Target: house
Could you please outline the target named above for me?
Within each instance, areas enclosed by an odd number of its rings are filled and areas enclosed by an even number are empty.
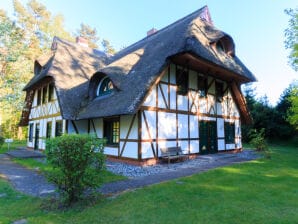
[[[251,122],[251,118],[243,95],[240,89],[241,84],[257,80],[236,55],[234,42],[232,37],[214,27],[207,6],[206,6],[158,31],[154,29],[149,31],[145,38],[120,51],[112,56],[108,56],[101,52],[76,43],[71,43],[55,37],[51,48],[52,53],[36,60],[34,70],[35,75],[25,87],[26,95],[26,104],[22,114],[21,125],[29,125],[28,142],[28,148],[45,149],[45,139],[65,133],[94,133],[100,138],[107,138],[105,153],[111,157],[139,162],[158,159],[161,147],[180,146],[185,154],[202,154],[241,149],[241,124]]]

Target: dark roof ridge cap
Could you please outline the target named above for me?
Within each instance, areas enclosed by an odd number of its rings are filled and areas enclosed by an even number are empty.
[[[75,42],[69,41],[65,39],[61,38],[57,36],[54,36],[53,40],[53,44],[54,42],[58,43],[67,44],[72,46],[81,50],[89,53],[95,55],[93,56],[102,57],[110,58],[106,53],[100,50],[95,48],[91,48],[88,46],[82,46],[79,44]],[[101,55],[94,53],[96,51],[103,55]]]
[[[122,53],[124,51],[134,47],[136,45],[142,42],[143,41],[150,39],[153,37],[154,37],[159,34],[163,31],[173,26],[178,24],[191,17],[197,14],[198,14],[197,16],[201,15],[201,14],[206,7],[208,10],[208,6],[206,5],[201,8],[191,13],[184,17],[179,19],[172,23],[164,27],[153,34],[149,36],[147,36],[136,42],[132,44],[118,52],[114,55],[111,57],[113,62],[114,57],[118,58],[117,57],[117,55]]]

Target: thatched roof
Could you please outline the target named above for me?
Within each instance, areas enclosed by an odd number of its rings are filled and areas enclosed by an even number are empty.
[[[54,80],[55,86],[57,93],[61,111],[63,117],[67,119],[75,119],[74,115],[78,112],[81,107],[82,100],[85,98],[88,91],[89,81],[91,77],[96,71],[107,63],[107,56],[102,52],[85,47],[78,44],[69,42],[55,37],[53,41],[51,54],[46,54],[47,58],[43,57],[36,60],[35,67],[41,67],[41,69],[34,69],[40,72],[35,75],[25,87],[24,90],[28,90],[36,88],[45,78],[50,77]]]
[[[227,34],[219,30],[214,27],[209,16],[208,7],[204,7],[122,50],[115,55],[109,58],[102,54],[98,54],[91,49],[67,42],[57,38],[54,41],[54,50],[52,55],[43,67],[43,70],[31,80],[25,88],[25,90],[31,89],[42,80],[46,77],[52,77],[55,83],[63,119],[83,119],[136,113],[150,88],[164,69],[170,64],[173,57],[186,53],[193,55],[232,74],[233,78],[237,78],[242,83],[256,80],[252,73],[245,67],[235,54],[235,46],[232,38]],[[96,76],[102,77],[106,75],[111,79],[115,87],[115,91],[111,95],[104,97],[90,97],[90,88],[94,88],[93,80],[97,80]],[[216,45],[219,41],[225,48],[225,52],[216,51]]]
[[[92,99],[86,107],[82,108],[76,118],[81,119],[126,114],[134,114],[138,109],[151,85],[152,85],[164,68],[169,65],[172,56],[187,52],[197,56],[203,59],[232,72],[243,79],[247,82],[256,80],[252,73],[247,69],[235,55],[234,43],[231,37],[225,33],[217,29],[208,21],[202,18],[202,16],[208,8],[204,7],[199,10],[183,18],[155,33],[124,49],[111,58],[113,62],[97,71],[103,73],[110,77],[117,90],[109,97],[103,99],[99,98]],[[223,52],[217,52],[212,45],[220,40],[230,48],[231,52],[231,56]]]

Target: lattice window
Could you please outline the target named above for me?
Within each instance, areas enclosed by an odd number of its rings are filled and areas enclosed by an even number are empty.
[[[120,128],[120,124],[119,119],[108,119],[104,121],[104,138],[108,139],[107,140],[107,144],[110,145],[115,145],[119,144]]]
[[[234,123],[226,122],[225,123],[225,140],[226,144],[234,144],[235,142],[235,125]]]

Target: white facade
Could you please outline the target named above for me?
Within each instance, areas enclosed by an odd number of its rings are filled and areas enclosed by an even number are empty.
[[[185,154],[202,153],[202,149],[210,153],[226,150],[238,149],[242,148],[241,141],[240,115],[237,107],[233,99],[231,90],[226,82],[211,77],[192,70],[188,70],[188,84],[187,93],[182,95],[177,92],[176,69],[184,69],[184,68],[171,64],[162,74],[159,78],[157,83],[152,86],[140,108],[137,114],[116,116],[119,123],[119,144],[111,146],[107,145],[105,148],[105,153],[110,156],[140,160],[154,158],[158,158],[161,148],[175,146],[180,146]],[[37,91],[36,91],[30,115],[29,125],[32,124],[33,128],[33,135],[30,142],[28,138],[28,147],[34,148],[35,144],[35,137],[37,124],[40,127],[38,149],[45,149],[45,140],[47,136],[47,123],[52,122],[50,137],[55,136],[55,127],[56,121],[62,121],[63,130],[67,130],[68,133],[94,133],[100,138],[104,138],[104,123],[106,118],[102,118],[74,121],[64,121],[61,116],[56,94],[53,95],[53,100],[37,105]],[[223,94],[219,100],[216,91],[216,83],[221,83]],[[202,93],[199,81],[205,77],[206,83],[206,92]],[[230,133],[232,141],[227,142],[226,133],[228,124],[234,133]],[[206,141],[206,137],[212,138],[212,142]],[[209,132],[214,133],[210,137]],[[207,148],[212,146],[213,150]],[[202,133],[207,130],[208,133]]]
[[[27,147],[37,149],[45,149],[45,142],[47,137],[54,137],[56,134],[56,127],[57,123],[62,124],[61,130],[63,134],[66,127],[66,122],[62,119],[55,89],[53,87],[50,99],[49,98],[49,93],[50,85],[48,84],[41,87],[35,91],[31,109],[29,117],[29,126],[27,142]],[[49,129],[47,129],[47,123],[52,127]]]

